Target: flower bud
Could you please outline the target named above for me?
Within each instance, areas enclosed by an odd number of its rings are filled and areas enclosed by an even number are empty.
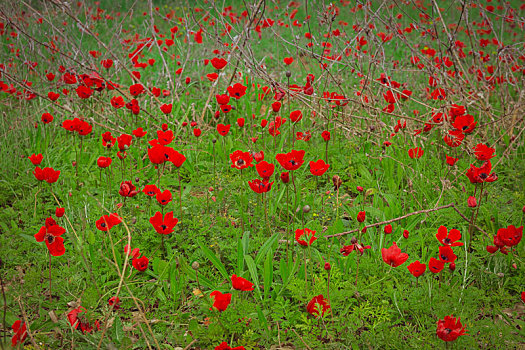
[[[364,190],[364,188],[360,186],[357,186],[356,190],[357,188],[357,192],[358,191],[362,193]]]
[[[342,180],[338,175],[334,175],[332,179],[335,191],[336,190],[338,190],[342,184]]]
[[[409,231],[405,229],[403,232],[403,237],[406,239],[410,238],[409,237]]]
[[[196,261],[194,262],[193,262],[191,266],[193,268],[191,269],[198,270],[200,266],[198,262]]]
[[[477,201],[475,197],[471,196],[469,196],[467,202],[468,206],[472,208],[478,207],[477,206]]]
[[[281,173],[280,177],[283,183],[287,184],[290,181],[289,172],[284,172],[282,173]]]
[[[449,264],[449,269],[452,273],[456,268],[456,264],[453,262]]]
[[[63,216],[65,213],[65,209],[63,208],[57,207],[55,212],[55,216],[59,218]]]
[[[357,221],[361,223],[362,222],[364,222],[366,217],[366,212],[364,211],[360,211],[357,216]]]
[[[326,271],[330,271],[331,270],[331,266],[329,262],[326,262],[324,266],[324,268]]]
[[[308,205],[304,205],[302,211],[303,209],[303,213],[309,213],[311,209],[312,208]]]
[[[286,73],[285,73],[287,78],[291,77],[291,72],[290,71],[286,71]]]
[[[392,225],[389,224],[385,226],[384,229],[384,233],[387,234],[391,234],[392,232]]]

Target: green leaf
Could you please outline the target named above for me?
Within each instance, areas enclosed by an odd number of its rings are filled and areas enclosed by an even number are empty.
[[[224,265],[210,249],[204,245],[200,243],[199,244],[200,248],[201,248],[206,256],[212,263],[226,280],[230,279],[226,269]]]
[[[272,285],[273,279],[273,251],[269,250],[267,254],[266,259],[264,265],[264,298],[267,299]]]
[[[259,281],[258,277],[257,270],[255,263],[253,259],[250,255],[245,255],[244,257],[249,271],[252,279],[256,287],[256,292],[260,300],[261,299],[262,301],[262,297],[259,285]]]
[[[261,248],[258,253],[255,260],[255,263],[257,266],[266,255],[267,252],[276,241],[277,241],[278,235],[276,232],[275,234],[270,237],[261,247]]]
[[[125,334],[123,330],[123,326],[120,317],[116,317],[114,325],[115,339],[117,343],[121,343],[122,339],[124,338]]]

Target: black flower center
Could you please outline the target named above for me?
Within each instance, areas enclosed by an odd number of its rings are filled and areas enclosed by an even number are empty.
[[[166,227],[168,226],[164,225],[159,226],[164,230],[168,228]]]

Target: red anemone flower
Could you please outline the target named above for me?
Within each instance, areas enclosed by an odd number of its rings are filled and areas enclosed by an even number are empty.
[[[11,340],[13,348],[17,346],[18,343],[23,344],[28,334],[27,331],[27,327],[25,323],[20,320],[18,320],[13,323],[12,328],[14,332],[14,334]]]
[[[172,104],[164,104],[160,106],[160,110],[165,114],[167,114],[171,113],[172,109]]]
[[[156,185],[155,184],[151,184],[145,186],[142,191],[143,193],[150,197],[153,197],[157,195],[157,193],[160,193],[160,191]]]
[[[469,179],[471,183],[476,183],[493,182],[497,180],[498,178],[496,174],[491,172],[492,166],[490,161],[485,161],[480,168],[476,167],[471,164],[466,174]]]
[[[45,241],[47,247],[51,256],[61,256],[65,253],[64,240],[62,236],[65,232],[65,228],[59,226],[53,218],[50,217],[45,220],[45,225],[40,228],[40,229],[34,236],[37,242],[41,242]]]
[[[276,154],[276,159],[285,170],[292,171],[299,169],[303,165],[305,152],[304,150],[297,151],[293,149],[290,153]]]
[[[327,298],[326,300],[322,294],[314,297],[313,297],[307,305],[307,312],[313,316],[317,318],[319,317],[323,317],[325,313],[330,311],[331,309],[330,305],[328,303]]]
[[[444,262],[447,263],[453,263],[457,258],[452,249],[450,246],[440,246],[439,249],[439,259]]]
[[[447,155],[446,156],[446,163],[450,166],[454,166],[455,164],[458,160],[458,158],[454,158]]]
[[[329,169],[330,165],[325,163],[324,159],[320,159],[316,161],[310,161],[309,166],[310,164],[310,172],[315,176],[321,176]]]
[[[265,193],[270,191],[272,186],[274,182],[270,183],[266,180],[261,181],[260,179],[256,179],[252,181],[248,181],[248,183],[250,187],[254,192],[259,193]]]
[[[68,320],[73,328],[81,331],[84,333],[89,333],[93,331],[93,327],[91,325],[86,319],[86,313],[87,313],[86,309],[81,306],[70,311],[67,315]],[[99,322],[97,320],[94,325],[100,330]]]
[[[410,149],[409,148],[408,153],[409,157],[413,159],[416,158],[422,158],[420,157],[424,154],[424,150],[418,147]]]
[[[36,154],[33,153],[32,155],[28,157],[32,164],[36,166],[40,165],[43,159],[43,155],[41,154],[36,155]]]
[[[253,167],[252,163],[253,159],[252,155],[248,152],[243,152],[239,150],[237,150],[230,154],[229,156],[232,163],[231,167],[233,168],[240,169],[244,169],[249,167]]]
[[[295,238],[298,243],[302,246],[311,246],[314,241],[317,240],[317,236],[316,238],[315,235],[316,231],[311,230],[307,228],[303,229],[297,229],[295,232]],[[305,240],[301,238],[304,236]]]
[[[430,258],[428,265],[429,269],[432,273],[436,274],[442,271],[444,267],[445,263],[444,261],[436,259],[432,257],[433,258]]]
[[[458,246],[463,246],[463,242],[458,242],[461,238],[461,234],[459,230],[455,229],[451,229],[447,234],[447,228],[443,225],[438,228],[438,233],[437,231],[436,237],[439,242],[444,245],[453,247]]]
[[[517,228],[513,225],[511,225],[506,228],[500,228],[497,232],[497,238],[505,245],[510,247],[515,246],[520,243],[521,240],[523,235],[523,226]]]
[[[219,345],[214,348],[216,350],[244,350],[246,349],[242,346],[232,347],[229,346],[227,342],[224,341]]]
[[[165,206],[165,205],[169,204],[172,200],[172,195],[170,190],[167,189],[161,193],[159,189],[159,191],[156,195],[157,202],[161,205]]]
[[[494,157],[495,156],[494,151],[495,153],[495,149],[481,143],[478,143],[474,149],[474,152],[477,159],[483,161],[487,161]]]
[[[50,113],[43,113],[41,117],[41,121],[45,124],[48,124],[52,122],[54,118]]]
[[[260,177],[264,179],[269,179],[273,174],[275,169],[275,165],[266,161],[263,160],[256,164],[256,169]]]
[[[157,211],[154,216],[149,219],[149,221],[157,233],[166,235],[172,233],[174,228],[178,224],[178,219],[174,218],[173,211],[167,213],[163,216],[161,212]]]
[[[444,137],[444,141],[448,146],[453,147],[458,147],[462,142],[465,136],[464,135],[461,130],[449,130],[447,135]]]
[[[210,62],[214,68],[218,70],[222,70],[228,63],[225,59],[215,57],[211,59]]]
[[[130,148],[132,141],[132,136],[128,134],[122,134],[117,138],[117,142],[119,150],[121,151],[125,151]]]
[[[230,100],[230,96],[226,94],[222,94],[224,95],[216,95],[216,99],[218,104],[221,105],[226,105],[228,104]]]
[[[144,131],[142,127],[139,127],[132,132],[135,137],[140,138],[144,137],[147,133],[148,132]]]
[[[243,278],[234,274],[231,276],[232,286],[233,288],[237,290],[244,291],[253,291],[254,289],[254,284]]]
[[[231,127],[231,124],[225,125],[221,123],[217,125],[217,129],[218,133],[222,136],[226,136],[229,132]]]
[[[110,166],[112,162],[112,160],[110,157],[106,157],[102,156],[97,159],[97,164],[99,168],[106,168]]]
[[[303,116],[302,111],[298,110],[297,110],[290,112],[290,120],[294,123],[295,123],[301,120]]]
[[[209,309],[211,310],[216,309],[221,312],[226,310],[231,301],[232,294],[230,293],[224,293],[224,294],[219,291],[215,291],[210,294],[211,295],[209,296],[214,298],[213,307]]]
[[[330,140],[331,136],[330,132],[325,130],[325,131],[322,132],[321,135],[324,141],[328,142]]]
[[[138,192],[136,188],[132,183],[131,181],[125,181],[121,183],[119,191],[119,194],[124,197],[133,197],[137,195],[139,193]]]
[[[137,270],[141,272],[145,271],[148,267],[149,263],[149,259],[145,256],[141,256],[143,257],[133,259],[132,262],[132,266]]]
[[[390,248],[386,249],[387,248],[382,248],[382,257],[384,262],[393,267],[397,267],[405,263],[408,258],[408,254],[406,253],[402,253],[400,248],[397,246],[396,242],[393,242],[392,246]]]
[[[239,83],[237,83],[232,86],[228,87],[227,90],[230,96],[234,98],[239,99],[243,96],[245,95],[247,87]]]
[[[100,219],[95,222],[97,229],[104,232],[108,231],[113,227],[121,223],[123,219],[116,213],[112,213],[114,214],[107,215],[103,215]]]
[[[407,267],[409,271],[413,276],[417,278],[421,276],[426,270],[426,264],[420,263],[419,260],[417,260],[407,266]]]
[[[457,116],[455,119],[452,125],[455,129],[460,131],[465,134],[471,133],[475,128],[477,122],[474,121],[474,117],[469,114],[465,114],[467,115]]]
[[[443,320],[438,320],[436,333],[439,338],[447,342],[456,340],[460,336],[465,335],[467,331],[465,327],[461,323],[459,318],[455,319],[453,315],[445,316]]]

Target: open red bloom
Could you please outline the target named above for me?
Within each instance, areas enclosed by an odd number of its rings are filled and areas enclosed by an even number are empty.
[[[384,262],[393,267],[397,267],[405,263],[408,258],[408,254],[406,253],[402,253],[400,248],[397,246],[396,242],[393,242],[392,246],[390,248],[386,249],[387,248],[382,248],[382,257]]]
[[[84,333],[89,333],[93,331],[93,328],[86,318],[86,313],[87,315],[86,309],[81,306],[77,308],[72,310],[68,313],[67,317],[70,323],[73,328],[81,331]],[[98,330],[100,330],[100,326],[98,320],[94,323]]]
[[[61,236],[65,233],[65,228],[58,225],[52,217],[48,217],[45,222],[45,225],[41,227],[39,231],[34,236],[37,242],[45,242],[50,254],[53,256],[61,256],[65,253],[64,240]]]
[[[494,151],[495,153],[495,149],[481,143],[478,143],[474,149],[474,152],[477,159],[483,161],[487,161],[494,157],[495,156]]]
[[[157,195],[160,191],[155,184],[150,184],[152,185],[147,185],[143,188],[142,192],[148,196],[153,197]]]
[[[221,123],[217,125],[217,129],[218,133],[222,136],[226,136],[229,132],[231,127],[231,124],[225,125]]]
[[[440,246],[439,249],[439,259],[445,263],[453,263],[457,258],[457,257],[450,246]]]
[[[119,191],[119,194],[124,197],[133,197],[138,194],[138,192],[136,188],[132,183],[131,181],[125,181],[121,183]]]
[[[467,115],[457,116],[455,119],[452,125],[456,130],[461,131],[461,132],[466,134],[471,133],[474,129],[477,123],[477,122],[474,121],[474,117],[469,114],[465,114]]]
[[[50,113],[43,113],[41,117],[41,121],[45,124],[48,124],[52,122],[54,118]]]
[[[451,229],[447,234],[447,228],[443,225],[438,228],[438,233],[437,231],[436,237],[439,242],[444,245],[453,247],[458,246],[463,246],[463,242],[458,242],[461,238],[461,234],[459,230],[455,229]]]
[[[106,157],[102,156],[97,159],[97,164],[99,168],[106,168],[110,166],[112,162],[112,160],[110,157]]]
[[[327,298],[326,300],[322,294],[314,297],[313,297],[307,305],[307,312],[317,318],[322,317],[326,314],[325,313],[330,311],[331,309],[330,305],[328,303]]]
[[[230,96],[226,94],[221,94],[223,95],[216,95],[216,99],[218,104],[221,105],[226,105],[228,104],[230,100]]]
[[[288,153],[278,154],[276,155],[276,159],[285,170],[292,171],[299,169],[303,165],[305,152],[304,150],[297,151],[293,150]]]
[[[171,113],[172,109],[172,104],[164,104],[160,106],[160,110],[165,114],[167,114]]]
[[[465,136],[464,135],[461,130],[449,130],[448,135],[444,136],[444,141],[448,146],[453,147],[458,147],[462,142]]]
[[[356,251],[356,253],[358,252],[362,255],[365,249],[371,249],[371,245],[363,246],[359,243],[357,243],[357,238],[354,243],[350,245],[344,246],[340,249],[341,254],[344,256],[348,256],[351,252]]]
[[[237,83],[232,86],[228,86],[227,90],[230,96],[236,99],[240,99],[241,97],[245,95],[247,87],[239,83]]]
[[[227,342],[224,341],[219,345],[215,347],[215,350],[244,350],[246,349],[242,346],[232,347],[229,346]]]
[[[221,312],[226,310],[231,301],[232,294],[230,293],[224,293],[224,294],[219,291],[215,291],[210,294],[210,297],[213,297],[214,299],[213,307],[217,309],[217,310]],[[211,311],[214,308],[210,308]]]
[[[228,63],[225,59],[215,57],[211,59],[210,62],[214,68],[218,70],[222,70]]]
[[[328,142],[330,140],[331,136],[330,132],[325,130],[326,131],[323,131],[321,135],[324,141]]]
[[[454,158],[447,155],[446,156],[446,163],[450,166],[456,165],[455,164],[458,160],[458,158]]]
[[[500,228],[497,232],[497,238],[505,245],[510,247],[515,246],[520,243],[521,240],[523,235],[523,226],[517,228],[513,225],[511,225],[506,228]]]
[[[55,183],[58,179],[60,174],[60,171],[56,171],[52,168],[48,167],[41,169],[40,167],[36,167],[33,173],[36,179],[40,181],[45,181],[51,184],[51,183]]]
[[[40,165],[43,159],[43,155],[41,154],[36,155],[36,154],[33,153],[32,155],[28,157],[32,164],[36,166]]]
[[[497,175],[494,173],[491,174],[492,166],[490,160],[484,162],[480,168],[476,167],[471,164],[466,174],[469,179],[471,183],[476,183],[493,182],[498,179]]]
[[[419,260],[417,260],[407,266],[407,267],[409,271],[413,276],[417,278],[421,276],[426,270],[426,264],[420,263]]]
[[[310,164],[310,172],[315,176],[321,176],[329,169],[330,165],[325,163],[324,159],[320,159],[316,161],[310,161],[309,166]]]
[[[172,200],[172,196],[171,191],[170,191],[167,189],[161,193],[159,189],[159,191],[156,195],[157,202],[161,205],[165,206],[165,205],[169,204]]]
[[[295,238],[298,243],[302,246],[311,246],[316,239],[317,241],[317,237],[315,237],[315,235],[316,231],[311,230],[307,228],[303,229],[297,229],[295,232]],[[303,236],[305,236],[304,238],[303,240]]]
[[[232,163],[231,167],[233,168],[240,169],[244,169],[249,167],[253,167],[252,161],[253,159],[251,153],[247,152],[243,152],[239,150],[237,150],[230,154],[229,156]]]
[[[113,213],[109,215],[103,215],[100,219],[95,222],[97,229],[104,232],[108,231],[113,227],[121,223],[122,219],[117,213]]]
[[[17,346],[18,343],[23,344],[27,336],[27,327],[25,323],[20,320],[18,320],[13,323],[12,328],[14,332],[14,334],[11,340],[12,344],[12,348],[13,347]]]
[[[237,290],[244,291],[253,291],[254,289],[254,284],[245,279],[241,277],[239,277],[235,274],[233,274],[231,278],[233,288]]]
[[[467,331],[466,330],[465,326],[461,325],[460,318],[454,318],[452,314],[449,316],[445,316],[443,320],[439,320],[437,323],[437,328],[436,333],[439,338],[447,342],[456,340],[460,336],[465,335]]]
[[[248,181],[248,183],[250,187],[254,192],[259,193],[265,193],[270,191],[272,186],[274,182],[270,183],[266,180],[261,181],[260,179],[256,179],[252,181]]]
[[[290,112],[290,120],[294,123],[295,123],[301,120],[303,116],[302,111],[298,110],[297,110]]]
[[[416,158],[416,159],[421,157],[424,153],[424,150],[418,147],[410,149],[409,148],[408,153],[409,157],[413,159]]]
[[[137,270],[141,272],[145,271],[148,267],[149,263],[149,259],[145,256],[141,256],[143,257],[133,259],[132,262],[132,266]]]
[[[147,133],[148,132],[144,131],[142,127],[139,127],[132,132],[135,137],[140,138],[144,137]]]
[[[158,211],[154,216],[149,219],[149,221],[156,231],[157,233],[166,235],[172,233],[174,228],[178,224],[178,219],[174,218],[173,211],[166,213],[163,218],[162,213]]]
[[[259,175],[260,176],[264,179],[269,179],[273,174],[275,169],[275,165],[266,161],[263,160],[256,164],[256,169]]]
[[[436,274],[442,271],[444,267],[445,263],[444,261],[436,259],[432,257],[429,262],[428,265],[429,269],[431,272]]]
[[[125,151],[130,148],[130,146],[132,142],[132,136],[128,134],[122,134],[117,138],[117,142],[119,150],[121,151]]]

